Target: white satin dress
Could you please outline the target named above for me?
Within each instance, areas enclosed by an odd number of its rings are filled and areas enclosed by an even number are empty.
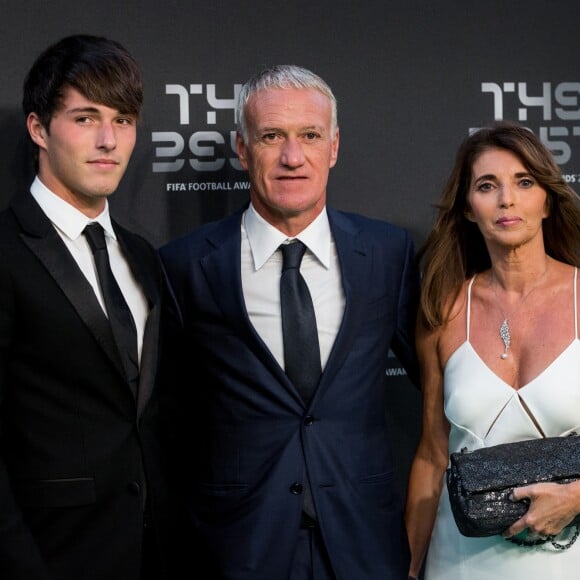
[[[470,323],[471,289],[475,276],[470,282],[468,289],[466,341],[452,354],[444,370],[444,399],[445,413],[450,423],[449,453],[465,448],[473,449],[542,436],[536,423],[547,436],[562,436],[574,431],[580,432],[580,347],[576,293],[578,272],[577,268],[574,275],[574,303],[570,309],[575,321],[575,339],[541,374],[517,391],[497,377],[483,362],[469,342]],[[580,580],[580,539],[567,550],[557,550],[550,543],[532,547],[521,547],[498,536],[479,538],[464,537],[457,529],[449,504],[447,488],[444,484],[425,566],[425,580]],[[568,528],[556,539],[563,544],[573,534]]]

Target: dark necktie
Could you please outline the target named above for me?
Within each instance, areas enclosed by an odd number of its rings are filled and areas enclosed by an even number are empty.
[[[317,327],[312,299],[306,283],[299,270],[306,247],[302,242],[297,241],[281,245],[283,256],[283,263],[280,284],[281,315],[282,321],[285,371],[298,390],[305,403],[308,404],[317,385],[321,374],[321,366]]]
[[[302,242],[297,240],[288,244],[282,244],[283,262],[280,283],[281,316],[282,322],[285,372],[296,387],[307,406],[317,385],[321,374],[321,365],[317,327],[312,299],[306,283],[299,269],[306,247]],[[303,509],[303,521],[310,525],[316,521],[316,514],[309,480],[307,476],[304,488]]]
[[[94,222],[87,225],[83,232],[87,239],[93,253],[101,290],[104,299],[111,328],[121,357],[128,381],[136,388],[139,373],[137,347],[137,334],[135,325],[132,315],[114,276],[111,269],[103,228],[99,223]]]

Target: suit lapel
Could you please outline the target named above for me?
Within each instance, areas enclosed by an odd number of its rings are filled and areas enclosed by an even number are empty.
[[[345,309],[342,321],[314,398],[315,401],[321,391],[331,384],[336,374],[350,351],[359,326],[362,319],[360,313],[366,302],[365,298],[370,282],[369,277],[371,256],[368,249],[361,240],[358,230],[347,217],[327,207],[330,225],[336,246],[341,270],[341,276],[345,298]]]
[[[240,257],[241,247],[240,224],[242,211],[225,220],[207,239],[214,249],[204,256],[200,262],[215,296],[223,296],[220,305],[224,314],[254,352],[295,397],[302,405],[302,400],[282,369],[254,329],[247,315],[241,285]],[[345,294],[345,309],[344,316],[320,382],[312,402],[316,401],[320,392],[330,384],[350,351],[361,320],[360,311],[366,303],[365,297],[370,283],[369,278],[372,257],[369,250],[361,239],[358,228],[347,217],[329,208],[328,212],[330,224],[336,245],[340,264],[342,281]],[[222,288],[231,288],[232,292],[224,293]]]
[[[242,210],[223,221],[216,229],[212,231],[207,241],[214,248],[201,259],[201,265],[206,275],[209,284],[215,296],[221,296],[219,305],[223,313],[248,346],[261,361],[276,377],[280,382],[287,385],[297,400],[301,401],[300,397],[295,389],[267,346],[255,330],[247,314],[242,290],[240,257],[241,251],[241,237],[240,233]],[[223,288],[231,288],[231,292],[223,292]]]
[[[62,240],[48,219],[34,200],[31,195],[20,195],[15,197],[12,203],[12,208],[22,228],[21,239],[37,257],[48,271],[99,344],[124,377],[124,373],[121,360],[106,316],[102,310],[91,286],[84,276]]]
[[[157,364],[160,315],[160,289],[155,277],[156,265],[149,255],[145,255],[140,249],[142,242],[137,243],[133,240],[137,237],[113,221],[113,225],[122,251],[136,280],[142,289],[149,305],[149,309],[144,329],[140,363],[139,384],[137,403],[137,415],[140,416],[151,397],[155,383]]]
[[[157,368],[158,346],[158,342],[160,318],[160,308],[159,304],[155,304],[149,312],[144,330],[143,341],[141,356],[139,386],[137,404],[137,415],[140,416],[150,399],[154,388]]]
[[[282,369],[253,327],[247,315],[242,290],[240,264],[241,240],[240,231],[241,211],[226,220],[208,237],[208,241],[214,249],[205,255],[200,262],[215,296],[221,296],[220,306],[224,314],[253,351],[295,397],[302,405],[302,400]],[[369,250],[362,241],[358,230],[349,219],[338,212],[328,209],[330,224],[336,245],[340,264],[342,281],[345,294],[345,310],[342,322],[318,388],[313,399],[313,404],[321,391],[330,384],[351,349],[361,317],[360,312],[366,302],[365,298],[368,288],[371,256]],[[222,288],[232,288],[231,293],[224,293]]]
[[[148,301],[150,306],[158,303],[160,299],[159,289],[159,285],[152,272],[155,272],[155,264],[151,262],[148,256],[144,256],[139,250],[139,246],[132,240],[136,235],[123,228],[113,220],[112,223],[117,235],[118,241],[122,251],[127,260],[131,270],[142,289]]]

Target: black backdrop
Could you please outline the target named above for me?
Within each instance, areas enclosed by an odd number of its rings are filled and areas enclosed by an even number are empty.
[[[0,0],[0,208],[5,207],[16,190],[27,187],[32,177],[20,100],[23,77],[39,51],[62,36],[78,32],[107,35],[122,42],[141,63],[145,76],[145,103],[136,151],[119,191],[111,198],[112,212],[119,220],[149,238],[157,246],[203,222],[225,215],[247,200],[247,177],[238,169],[230,138],[235,124],[233,101],[238,85],[264,65],[288,62],[309,67],[328,81],[338,98],[341,141],[338,165],[330,172],[329,203],[339,208],[386,219],[410,229],[418,245],[422,242],[434,216],[432,207],[448,173],[458,145],[469,130],[500,117],[523,121],[551,147],[569,181],[580,188],[580,2],[576,0],[446,0],[428,3],[423,0],[293,0],[232,1],[222,0]],[[411,456],[419,433],[420,397],[394,358],[387,372],[386,386],[392,394],[387,412],[392,423],[401,484],[405,483]]]

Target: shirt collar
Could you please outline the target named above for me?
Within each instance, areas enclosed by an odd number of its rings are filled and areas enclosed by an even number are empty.
[[[250,202],[244,214],[243,221],[251,251],[255,269],[260,269],[268,260],[281,244],[290,239],[300,239],[325,268],[329,268],[330,260],[331,235],[326,208],[322,211],[310,225],[294,238],[289,238],[261,217]]]
[[[82,233],[86,225],[91,222],[97,222],[101,224],[107,234],[113,238],[117,239],[112,226],[109,210],[108,200],[106,200],[105,208],[101,214],[95,218],[89,218],[70,204],[49,190],[40,180],[37,175],[31,186],[30,191],[32,195],[52,223],[61,231],[72,240],[77,239]]]

